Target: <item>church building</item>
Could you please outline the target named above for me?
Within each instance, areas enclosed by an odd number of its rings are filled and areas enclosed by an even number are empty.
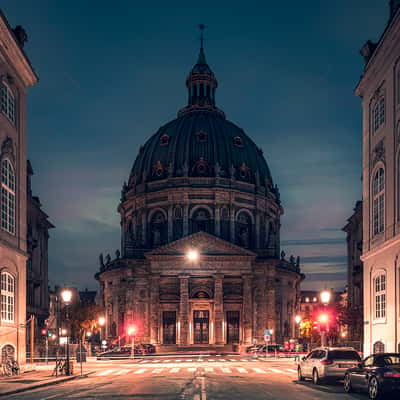
[[[272,330],[272,342],[280,343],[295,336],[294,318],[298,307],[300,283],[304,276],[300,272],[299,260],[280,252],[280,220],[283,210],[278,189],[274,183],[263,152],[241,128],[226,119],[224,112],[216,106],[217,79],[206,61],[202,40],[198,59],[187,78],[188,104],[178,112],[177,118],[165,124],[141,147],[131,170],[128,182],[124,184],[118,210],[121,216],[121,251],[117,250],[114,259],[100,255],[100,271],[95,275],[100,285],[100,301],[106,312],[106,339],[125,338],[131,325],[137,328],[136,340],[163,348],[215,347],[242,348],[256,340],[262,342],[266,328]]]

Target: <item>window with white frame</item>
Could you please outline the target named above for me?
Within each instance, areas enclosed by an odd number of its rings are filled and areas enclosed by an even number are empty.
[[[1,112],[6,115],[9,120],[14,124],[15,124],[15,98],[12,91],[11,90],[5,83],[1,83],[0,88],[0,102]]]
[[[1,321],[6,322],[14,322],[15,316],[15,282],[14,278],[10,273],[6,272],[2,272],[1,275]]]
[[[375,277],[374,282],[374,289],[375,309],[375,319],[382,319],[386,318],[386,275],[383,273]]]
[[[375,104],[372,111],[372,130],[374,134],[385,122],[385,97],[381,97]]]
[[[1,162],[1,228],[6,231],[12,234],[15,234],[15,174],[12,166],[9,160],[6,159]]]
[[[373,195],[373,234],[376,235],[384,231],[384,224],[385,202],[385,173],[383,168],[379,168],[376,172],[373,178],[373,183],[372,187]]]

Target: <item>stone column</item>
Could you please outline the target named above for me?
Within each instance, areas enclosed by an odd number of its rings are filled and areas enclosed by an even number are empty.
[[[256,210],[255,221],[255,237],[256,241],[255,242],[256,248],[260,248],[260,215],[258,211],[259,210]]]
[[[189,329],[189,277],[181,275],[179,279],[180,279],[180,306],[179,310],[180,330],[179,345],[188,345]]]
[[[225,342],[224,334],[223,329],[224,313],[223,308],[223,274],[216,274],[214,278],[214,334],[215,344],[224,344]]]
[[[167,225],[168,223],[168,242],[171,242],[173,238],[173,207],[171,204],[168,209],[168,220]]]
[[[279,332],[277,332],[277,327],[275,322],[276,320],[276,309],[275,304],[276,304],[275,281],[275,274],[273,270],[269,270],[267,275],[266,288],[266,297],[267,319],[267,329],[273,329],[274,332],[272,340],[275,341]]]
[[[142,243],[144,247],[147,245],[147,211],[143,209],[142,214]]]
[[[160,342],[159,331],[159,326],[160,322],[159,317],[159,306],[160,308],[159,299],[159,289],[160,275],[154,275],[151,277],[150,290],[150,342],[153,344],[157,344]]]
[[[232,243],[235,243],[235,213],[233,209],[231,209],[230,214],[230,239]]]
[[[220,208],[218,204],[215,209],[215,229],[214,227],[215,235],[219,237],[220,237]]]
[[[183,235],[184,237],[188,235],[189,229],[189,205],[187,204],[185,204],[183,208]]]
[[[248,345],[252,343],[252,280],[251,275],[242,275],[243,289],[243,297],[242,312],[242,316],[243,330],[242,328],[243,335],[242,340],[243,344]]]

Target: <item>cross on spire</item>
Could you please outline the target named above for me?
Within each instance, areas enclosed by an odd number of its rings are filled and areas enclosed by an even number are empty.
[[[203,49],[204,45],[204,34],[205,26],[204,24],[200,24],[199,27],[200,31],[200,35],[201,49]]]

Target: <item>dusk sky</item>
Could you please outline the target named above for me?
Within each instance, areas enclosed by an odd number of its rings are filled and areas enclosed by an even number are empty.
[[[279,186],[285,214],[282,219],[282,247],[287,253],[301,256],[302,270],[307,276],[302,288],[345,287],[346,249],[343,227],[361,193],[361,101],[352,93],[364,66],[359,50],[367,39],[377,40],[384,29],[389,14],[388,1],[370,0],[300,1],[216,1],[212,2],[164,1],[141,2],[127,1],[1,0],[1,8],[12,26],[22,24],[30,37],[25,49],[40,79],[39,85],[29,90],[27,127],[28,131],[28,156],[34,168],[33,189],[56,228],[50,232],[49,261],[50,284],[71,285],[81,288],[98,288],[93,276],[98,269],[99,252],[114,254],[120,243],[119,215],[117,211],[122,184],[127,179],[140,145],[162,125],[176,117],[176,113],[186,102],[185,78],[197,58],[199,43],[198,23],[207,25],[205,48],[207,60],[218,80],[217,105],[225,111],[227,118],[240,126],[263,149],[275,183]]]

